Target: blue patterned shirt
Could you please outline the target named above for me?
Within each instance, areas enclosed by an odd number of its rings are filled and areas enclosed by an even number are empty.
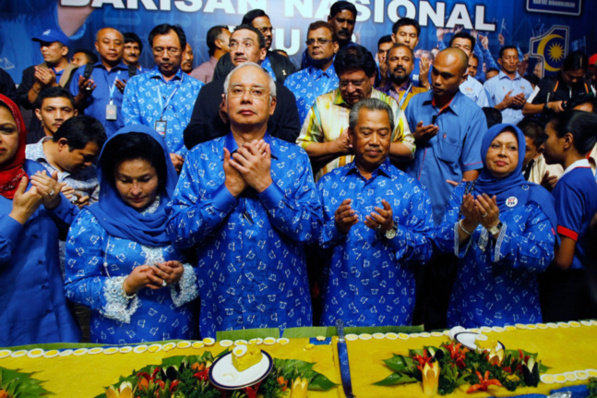
[[[324,290],[324,307],[321,321],[322,325],[334,325],[337,318],[341,318],[350,326],[411,325],[415,300],[415,281],[412,268],[428,261],[432,255],[431,238],[433,225],[430,199],[426,190],[413,178],[398,170],[387,160],[366,180],[359,172],[354,162],[325,174],[318,182],[318,188],[324,208],[324,225],[319,245],[334,250],[330,267],[326,268],[327,284]],[[383,208],[382,198],[391,204],[397,235],[392,239],[388,239],[366,226],[363,222],[376,206]],[[346,236],[336,228],[334,214],[343,200],[352,199],[351,207],[359,217],[359,221]]]
[[[155,128],[155,123],[161,120],[167,122],[167,130],[164,138],[170,152],[185,155],[187,151],[183,141],[183,132],[190,121],[195,101],[201,88],[205,84],[185,74],[179,69],[174,78],[166,82],[156,66],[151,71],[135,76],[129,80],[125,89],[122,110],[126,124],[141,124]]]
[[[51,137],[44,137],[39,142],[26,145],[26,158],[38,162],[47,170],[50,176],[55,170],[58,174],[58,182],[64,182],[69,186],[73,188],[78,195],[90,197],[90,204],[97,202],[99,198],[99,182],[97,178],[97,171],[96,166],[92,165],[76,173],[72,174],[67,171],[60,171],[49,163],[43,149],[43,142],[52,139]],[[75,195],[70,199],[76,203],[78,199]]]
[[[449,327],[460,325],[465,327],[496,326],[512,325],[516,323],[537,323],[542,321],[537,280],[536,275],[546,270],[554,255],[555,234],[548,218],[538,205],[532,202],[514,207],[500,214],[501,231],[496,241],[480,224],[466,242],[459,244],[457,222],[466,184],[460,184],[453,192],[442,222],[438,227],[435,242],[439,250],[444,253],[452,253],[459,257],[458,275],[453,288],[447,316]]]
[[[310,109],[314,104],[317,97],[330,91],[338,87],[339,79],[335,71],[333,63],[326,71],[310,66],[294,73],[287,77],[283,84],[295,95],[301,125],[302,125]]]
[[[73,301],[91,308],[91,338],[93,343],[118,344],[177,339],[189,339],[196,338],[195,315],[190,302],[197,297],[196,277],[194,268],[185,263],[183,275],[178,283],[156,290],[142,288],[129,300],[123,294],[123,282],[135,267],[145,264],[149,266],[171,260],[181,260],[181,254],[170,245],[159,247],[147,247],[131,240],[110,236],[90,211],[83,209],[71,227],[67,241],[66,252],[67,257],[65,283],[66,296]],[[154,204],[157,208],[159,198]]]
[[[198,279],[201,302],[200,319],[200,332],[202,336],[215,337],[216,331],[249,328],[277,327],[283,329],[290,327],[308,326],[312,325],[312,314],[303,244],[316,242],[321,224],[321,205],[315,189],[309,158],[299,146],[265,135],[271,149],[271,175],[273,183],[260,194],[248,187],[237,199],[226,188],[223,166],[224,146],[234,153],[238,145],[230,134],[198,145],[188,153],[172,200],[167,210],[170,215],[167,231],[173,243],[180,248],[196,247],[198,262]]]

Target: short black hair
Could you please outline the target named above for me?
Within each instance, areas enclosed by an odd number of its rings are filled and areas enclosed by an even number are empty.
[[[124,44],[129,43],[136,42],[139,46],[140,51],[141,53],[143,49],[143,45],[141,40],[138,35],[132,32],[125,32],[127,33],[123,33],[124,43]]]
[[[308,35],[310,31],[316,30],[322,28],[328,29],[331,33],[332,39],[335,42],[339,41],[337,39],[336,33],[332,25],[325,21],[316,21],[310,24],[308,28],[307,35]]]
[[[253,9],[245,14],[241,22],[241,25],[252,25],[253,20],[260,17],[265,17],[269,18],[269,17],[263,10],[259,9]]]
[[[573,144],[575,149],[582,155],[584,155],[591,151],[597,142],[597,114],[583,111],[572,110],[558,113],[549,123],[556,132],[557,137],[563,137],[569,132],[573,135]]]
[[[69,90],[61,86],[50,86],[52,87],[47,87],[41,90],[36,100],[34,105],[34,109],[41,109],[43,102],[46,98],[57,98],[62,97],[68,99],[71,103],[74,110],[75,106],[75,102],[73,97]]]
[[[86,115],[78,115],[66,120],[58,129],[52,138],[54,142],[58,142],[61,138],[65,138],[68,142],[69,150],[82,149],[90,142],[95,142],[100,149],[103,146],[107,138],[105,129],[101,123],[96,118]]]
[[[386,43],[393,43],[391,35],[383,35],[378,41],[378,48],[381,44]]]
[[[499,69],[491,67],[492,68],[488,68],[485,73],[486,74],[492,71],[494,72],[498,72],[499,74],[500,70]]]
[[[334,67],[338,76],[347,72],[358,70],[363,70],[368,77],[375,76],[377,70],[375,61],[371,53],[364,47],[357,44],[345,47],[338,52],[334,61]]]
[[[489,128],[497,124],[498,124],[502,123],[502,115],[500,111],[495,108],[491,107],[483,107],[482,110],[484,112],[486,119],[487,127]]]
[[[530,82],[533,86],[534,86],[538,85],[541,79],[536,75],[532,73],[531,73],[524,75],[523,78]]]
[[[214,54],[217,49],[215,42],[221,34],[223,30],[227,30],[228,28],[226,26],[222,25],[217,25],[212,27],[208,30],[206,39],[206,43],[208,47],[208,52],[210,57],[214,55]]]
[[[476,43],[476,39],[470,34],[468,32],[460,31],[459,31],[452,36],[449,43],[449,47],[452,47],[452,45],[455,39],[460,38],[466,39],[470,41],[471,43],[471,50],[473,51],[475,47]]]
[[[115,188],[115,171],[118,165],[125,161],[138,159],[142,159],[150,163],[156,170],[158,177],[159,192],[163,192],[167,179],[167,172],[166,161],[163,149],[157,141],[149,135],[138,132],[130,132],[130,133],[118,135],[105,144],[100,161],[100,166],[103,172],[104,178],[107,178],[110,185]]]
[[[499,58],[502,58],[505,51],[508,50],[512,50],[512,49],[517,51],[517,52],[520,57],[520,54],[517,47],[516,46],[508,45],[509,46],[504,46],[500,48],[499,53]]]
[[[408,18],[404,17],[406,18],[401,18],[393,24],[392,29],[392,34],[396,34],[400,27],[405,26],[414,26],[417,32],[417,37],[420,36],[421,28],[419,23],[415,20],[411,18]]]
[[[535,119],[528,117],[526,117],[517,124],[517,127],[521,129],[525,137],[528,137],[532,141],[536,148],[539,148],[545,141],[547,137],[544,130],[544,126]]]
[[[88,60],[88,63],[90,63],[94,64],[98,62],[98,58],[96,54],[89,50],[85,49],[77,49],[71,54],[84,53]]]
[[[563,62],[562,67],[562,71],[566,71],[577,70],[581,69],[586,72],[588,68],[588,59],[585,53],[578,51],[574,51],[566,56]]]
[[[256,28],[251,25],[240,25],[236,27],[235,27],[233,33],[239,30],[249,30],[257,34],[259,47],[260,49],[266,47],[265,40],[264,36],[263,35],[260,30]]]
[[[347,1],[342,0],[336,2],[331,6],[330,11],[329,17],[333,18],[336,15],[341,12],[345,10],[349,11],[354,15],[356,20],[357,14],[357,10],[354,4],[351,3]]]
[[[185,32],[180,25],[161,24],[153,28],[150,33],[148,38],[150,46],[153,47],[153,41],[156,35],[167,35],[170,31],[174,31],[177,35],[179,39],[181,47],[181,53],[186,47],[187,42]]]

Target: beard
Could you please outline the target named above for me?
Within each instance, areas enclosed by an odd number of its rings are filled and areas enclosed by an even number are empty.
[[[399,85],[399,86],[405,83],[409,78],[410,74],[405,71],[407,70],[401,70],[402,73],[399,74],[392,70],[389,74],[390,81],[394,84]]]

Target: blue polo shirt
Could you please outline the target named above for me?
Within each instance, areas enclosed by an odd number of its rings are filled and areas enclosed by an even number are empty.
[[[121,109],[123,98],[123,93],[114,85],[117,78],[121,80],[129,80],[128,67],[122,62],[108,71],[102,63],[98,61],[94,66],[91,76],[96,86],[89,97],[86,100],[85,105],[84,114],[94,117],[100,121],[106,129],[106,133],[108,137],[124,126],[124,117],[122,114]],[[78,83],[80,76],[84,75],[85,65],[79,68],[75,71],[69,87],[69,89],[73,96],[77,95],[79,91]],[[106,107],[110,102],[111,97],[117,108],[117,120],[113,121],[106,120]]]
[[[434,105],[432,90],[414,96],[410,101],[405,112],[409,126],[416,126],[421,120],[424,126],[432,124],[435,115],[435,124],[440,127],[438,134],[425,143],[417,146],[414,160],[407,169],[408,174],[418,179],[428,190],[432,204],[435,223],[441,222],[447,204],[454,186],[446,181],[450,180],[460,182],[462,178],[463,172],[482,168],[481,147],[482,138],[487,129],[486,118],[481,108],[459,91],[455,95],[450,104],[441,110]]]

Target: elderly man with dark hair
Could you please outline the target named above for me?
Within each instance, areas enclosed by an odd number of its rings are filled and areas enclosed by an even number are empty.
[[[199,143],[218,137],[226,135],[229,131],[229,123],[227,114],[222,100],[224,80],[223,78],[214,80],[202,88],[195,103],[190,123],[184,131],[184,143],[189,150]],[[268,120],[268,131],[270,135],[291,142],[295,142],[300,130],[299,118],[294,95],[280,83],[275,82],[278,102],[273,115]],[[259,30],[249,25],[237,26],[230,38],[230,54],[233,65],[237,66],[246,62],[261,63],[267,54],[264,37]]]
[[[353,154],[348,135],[348,117],[350,110],[358,101],[368,98],[377,98],[388,104],[392,109],[396,125],[392,132],[392,143],[390,149],[390,157],[397,161],[411,161],[414,147],[403,143],[405,135],[411,137],[409,128],[402,111],[394,99],[373,88],[376,72],[376,66],[372,54],[361,45],[354,45],[340,50],[333,63],[339,78],[339,88],[318,97],[309,112],[301,129],[301,133],[297,141],[307,152],[317,172],[316,179],[335,168],[350,163]]]
[[[322,21],[317,21],[310,24],[308,29],[306,42],[307,46],[307,50],[312,61],[311,65],[306,68],[292,74],[285,80],[284,85],[292,91],[295,96],[301,124],[303,123],[309,110],[318,96],[326,93],[334,89],[338,86],[338,78],[333,63],[335,55],[339,48],[333,28],[329,23]]]
[[[309,160],[304,151],[294,144],[271,137],[268,132],[268,120],[277,105],[276,86],[272,78],[257,63],[243,63],[229,74],[224,84],[225,107],[230,120],[230,132],[225,136],[198,145],[189,152],[168,211],[170,217],[166,231],[174,245],[182,249],[196,249],[199,269],[197,273],[201,299],[200,332],[202,336],[215,337],[217,331],[237,329],[273,327],[281,329],[312,325],[312,314],[305,259],[304,245],[315,242],[319,234],[321,205],[316,193]]]
[[[127,85],[122,106],[126,124],[140,124],[152,127],[164,138],[171,153],[171,158],[176,169],[180,171],[187,151],[183,141],[183,132],[190,121],[194,103],[201,88],[204,84],[181,71],[182,52],[186,45],[186,37],[181,27],[176,25],[161,24],[155,27],[149,34],[149,40],[156,64],[151,71],[131,78]]]
[[[345,166],[333,170],[322,177],[317,185],[324,208],[324,225],[320,240],[321,246],[332,251],[331,263],[327,268],[327,283],[324,288],[324,305],[321,324],[334,326],[336,319],[341,318],[350,326],[411,325],[415,301],[415,281],[413,269],[427,262],[432,254],[431,238],[433,227],[429,196],[417,180],[408,176],[393,166],[389,160],[392,132],[394,128],[394,114],[390,106],[378,99],[370,98],[359,101],[350,111],[348,136],[354,152],[354,161]]]
[[[246,13],[243,17],[241,25],[248,25],[254,27],[263,35],[265,40],[266,55],[260,64],[278,83],[283,84],[285,80],[288,76],[296,71],[295,65],[286,57],[270,50],[273,36],[273,28],[268,15],[262,9],[255,9]],[[231,54],[226,54],[219,60],[214,73],[214,79],[225,78],[228,73],[236,66],[231,60]]]
[[[217,25],[209,29],[207,33],[206,42],[210,59],[192,70],[191,76],[205,83],[210,83],[213,79],[215,68],[219,59],[230,51],[229,45],[229,41],[231,33],[227,27],[222,25]]]

